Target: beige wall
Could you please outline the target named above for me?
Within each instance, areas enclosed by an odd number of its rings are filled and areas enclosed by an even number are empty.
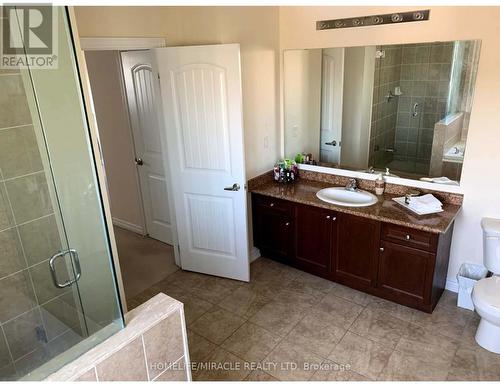
[[[278,90],[277,86],[279,33],[278,26],[278,7],[83,7],[76,7],[78,29],[80,37],[165,37],[168,46],[231,43],[241,43],[243,106],[247,178],[251,178],[271,168],[280,154],[280,141],[278,125]]]
[[[284,90],[284,110],[290,113],[284,118],[285,152],[286,157],[293,159],[297,153],[312,153],[313,157],[319,158],[320,150],[320,127],[321,105],[321,80],[322,50],[296,50],[285,52],[283,78],[288,90]]]
[[[113,219],[128,223],[136,228],[144,230],[144,222],[142,212],[136,168],[134,162],[134,148],[126,104],[122,92],[121,70],[118,51],[87,51],[85,55],[89,76],[105,165],[111,208]]]
[[[345,49],[343,96],[341,165],[353,168],[366,169],[368,165],[371,113],[371,109],[374,83],[375,65],[375,47],[352,47]]]
[[[498,48],[498,21],[500,17],[500,7],[431,7],[430,21],[393,26],[323,31],[314,31],[316,20],[375,14],[407,9],[409,7],[281,7],[280,12],[280,44],[282,49],[293,48],[367,45],[425,41],[468,39],[481,39],[482,43],[477,80],[461,183],[465,197],[463,208],[457,219],[454,234],[449,272],[449,278],[453,280],[462,262],[482,262],[482,235],[480,225],[481,217],[488,216],[500,218],[500,179],[498,178],[500,166],[500,133],[498,129],[500,120],[498,105],[500,98],[500,73],[499,69],[500,55]]]

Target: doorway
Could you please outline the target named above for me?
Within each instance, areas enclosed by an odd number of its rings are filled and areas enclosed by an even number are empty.
[[[126,300],[130,299],[179,269],[175,263],[169,201],[166,185],[161,146],[152,89],[152,76],[150,54],[149,50],[85,50],[85,55],[99,133],[108,189],[110,194],[111,212],[117,245]]]
[[[247,232],[247,220],[241,89],[240,48],[238,44],[175,47],[149,49],[145,46],[130,48],[126,46],[130,39],[85,38],[90,41],[111,40],[94,48],[83,47],[98,129],[106,178],[102,183],[107,185],[111,204],[111,216],[117,230],[117,247],[126,297],[129,301],[141,289],[150,287],[179,269],[245,281],[249,280],[249,254]],[[154,243],[161,243],[157,261],[147,258],[143,252],[155,249],[150,245]],[[126,219],[115,208],[127,210],[129,216],[135,205],[139,217]],[[167,243],[169,235],[167,224],[171,223],[172,247]],[[106,120],[114,125],[109,134],[105,128]],[[117,175],[127,173],[129,178],[113,180]],[[131,265],[121,256],[131,254]],[[113,155],[119,155],[120,162],[113,162]],[[130,249],[136,240],[141,245]],[[150,202],[143,200],[146,195]]]

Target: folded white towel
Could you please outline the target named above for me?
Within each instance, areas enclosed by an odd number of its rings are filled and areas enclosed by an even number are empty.
[[[408,206],[414,209],[421,211],[434,210],[438,210],[442,209],[442,203],[435,197],[431,194],[426,194],[426,195],[415,197],[411,197]]]
[[[449,179],[450,178],[445,177],[441,177],[429,178],[424,177],[420,178],[421,181],[425,181],[434,183],[450,185],[457,185],[458,187],[459,183],[457,181]]]

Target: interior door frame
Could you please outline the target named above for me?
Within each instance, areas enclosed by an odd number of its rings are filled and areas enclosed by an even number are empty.
[[[166,46],[166,42],[164,38],[138,38],[134,37],[126,38],[115,38],[109,37],[89,38],[81,37],[78,32],[76,17],[73,6],[68,6],[68,12],[70,25],[74,38],[77,69],[81,78],[81,85],[89,127],[90,137],[94,155],[97,173],[97,179],[101,191],[104,214],[109,236],[112,255],[120,299],[123,312],[127,312],[128,310],[119,261],[119,258],[113,226],[112,217],[110,207],[109,192],[107,184],[101,145],[88,73],[85,59],[84,50],[131,50],[157,48]],[[174,248],[175,260],[177,264],[179,260],[177,248]]]
[[[82,51],[117,51],[119,54],[116,59],[117,70],[120,75],[120,88],[121,102],[128,115],[127,119],[128,125],[127,131],[134,151],[133,158],[137,157],[137,148],[131,120],[131,116],[128,102],[127,93],[123,72],[123,68],[121,54],[122,51],[142,51],[154,48],[167,46],[164,38],[108,38],[104,37],[92,38],[80,38],[80,43]],[[131,225],[125,224],[120,220],[112,217],[113,224],[130,230],[134,232],[139,232],[145,237],[149,232],[146,217],[146,211],[144,203],[143,187],[142,186],[139,171],[135,167],[134,173],[140,204],[141,219],[142,223],[140,231],[139,227],[135,228]]]

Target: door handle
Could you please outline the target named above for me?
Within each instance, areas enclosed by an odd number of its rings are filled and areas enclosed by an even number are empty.
[[[239,191],[240,189],[240,185],[238,183],[234,183],[231,187],[225,187],[224,190],[229,191]]]
[[[325,146],[326,145],[336,146],[337,144],[336,140],[332,140],[331,142],[325,142]]]
[[[140,158],[135,158],[135,164],[139,166],[142,166],[144,163],[142,159],[143,158],[138,157]]]
[[[79,280],[81,276],[81,268],[79,259],[77,251],[74,249],[69,249],[60,252],[52,256],[49,261],[49,265],[51,273],[52,280],[54,284],[57,288],[64,288],[70,286]],[[69,253],[75,270],[75,277],[71,280],[69,280],[61,284],[58,280],[55,265],[55,263],[58,258],[62,258],[66,256]]]

